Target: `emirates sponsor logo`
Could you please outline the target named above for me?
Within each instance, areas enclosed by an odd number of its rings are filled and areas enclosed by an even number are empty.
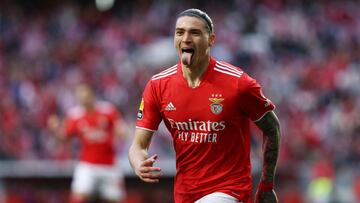
[[[225,121],[200,121],[189,119],[186,121],[176,121],[172,119],[168,118],[168,120],[171,126],[171,128],[177,130],[175,139],[180,142],[203,143],[213,143],[218,142],[219,137],[218,134],[219,133],[225,129],[226,127]]]
[[[179,130],[186,131],[192,130],[193,131],[198,131],[215,132],[224,130],[226,126],[225,125],[225,121],[219,121],[221,122],[213,121],[209,121],[211,120],[205,121],[193,121],[192,119],[188,119],[188,121],[183,121],[179,122],[175,121],[172,119],[168,118],[168,120],[170,123],[172,128]]]

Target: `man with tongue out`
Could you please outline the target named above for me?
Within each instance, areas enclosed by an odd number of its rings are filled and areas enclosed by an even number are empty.
[[[214,44],[215,40],[214,27],[212,21],[208,15],[199,9],[188,9],[178,15],[175,28],[174,39],[174,44],[180,59],[179,63],[153,76],[145,88],[137,117],[136,128],[133,142],[129,150],[129,160],[137,176],[146,183],[157,183],[162,175],[161,168],[155,166],[157,154],[150,156],[148,152],[153,134],[162,120],[173,138],[173,143],[176,154],[176,171],[174,191],[175,203],[251,203],[251,190],[252,186],[250,156],[250,134],[249,125],[252,121],[263,131],[264,145],[264,153],[262,174],[255,198],[255,203],[276,203],[277,199],[274,189],[274,178],[279,148],[280,130],[280,124],[274,112],[275,105],[262,93],[261,86],[252,78],[241,69],[225,62],[216,60],[210,56],[210,49]],[[208,142],[199,141],[198,135],[206,136],[215,135],[216,139],[204,139]]]
[[[183,74],[184,77],[188,83],[189,87],[197,87],[200,83],[202,77],[208,66],[210,62],[210,47],[214,45],[215,40],[215,36],[213,30],[213,25],[211,20],[208,15],[199,10],[189,10],[180,15],[176,24],[174,43],[180,58],[181,58],[181,62]],[[199,13],[199,16],[195,15]]]

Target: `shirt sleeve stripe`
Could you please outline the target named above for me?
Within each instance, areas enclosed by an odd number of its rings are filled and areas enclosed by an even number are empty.
[[[222,66],[218,64],[216,64],[216,66],[217,68],[231,72],[235,74],[239,74],[241,76],[243,72],[238,70],[234,70],[227,67]]]
[[[243,72],[237,68],[232,66],[219,61],[216,61],[217,64],[222,66],[225,67],[226,67],[235,71],[238,71]]]
[[[156,76],[158,77],[153,77],[152,80],[156,80],[162,78],[167,77],[176,73],[177,73],[177,70],[175,70],[175,71],[168,73],[164,75]]]
[[[216,68],[213,69],[215,70],[222,73],[237,77],[238,78],[242,77],[240,76],[242,75],[232,73],[228,71],[226,71]]]
[[[174,66],[163,71],[159,73],[154,75],[153,78],[156,77],[163,75],[164,75],[177,69],[177,65],[174,65]]]

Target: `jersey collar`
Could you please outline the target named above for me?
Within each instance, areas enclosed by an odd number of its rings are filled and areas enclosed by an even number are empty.
[[[210,74],[210,72],[212,72],[215,66],[216,62],[216,60],[212,57],[210,57],[210,62],[205,72],[204,73],[203,77],[199,86],[195,88],[195,89],[203,85],[207,80]],[[177,65],[177,70],[178,77],[181,77],[181,81],[188,87],[187,82],[183,76],[183,74],[181,62],[180,60]]]

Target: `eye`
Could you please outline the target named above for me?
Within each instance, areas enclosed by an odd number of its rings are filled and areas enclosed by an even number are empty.
[[[201,31],[197,30],[192,30],[191,33],[193,36],[200,36],[201,35]]]
[[[178,36],[179,36],[183,35],[184,31],[179,30],[174,33]]]

